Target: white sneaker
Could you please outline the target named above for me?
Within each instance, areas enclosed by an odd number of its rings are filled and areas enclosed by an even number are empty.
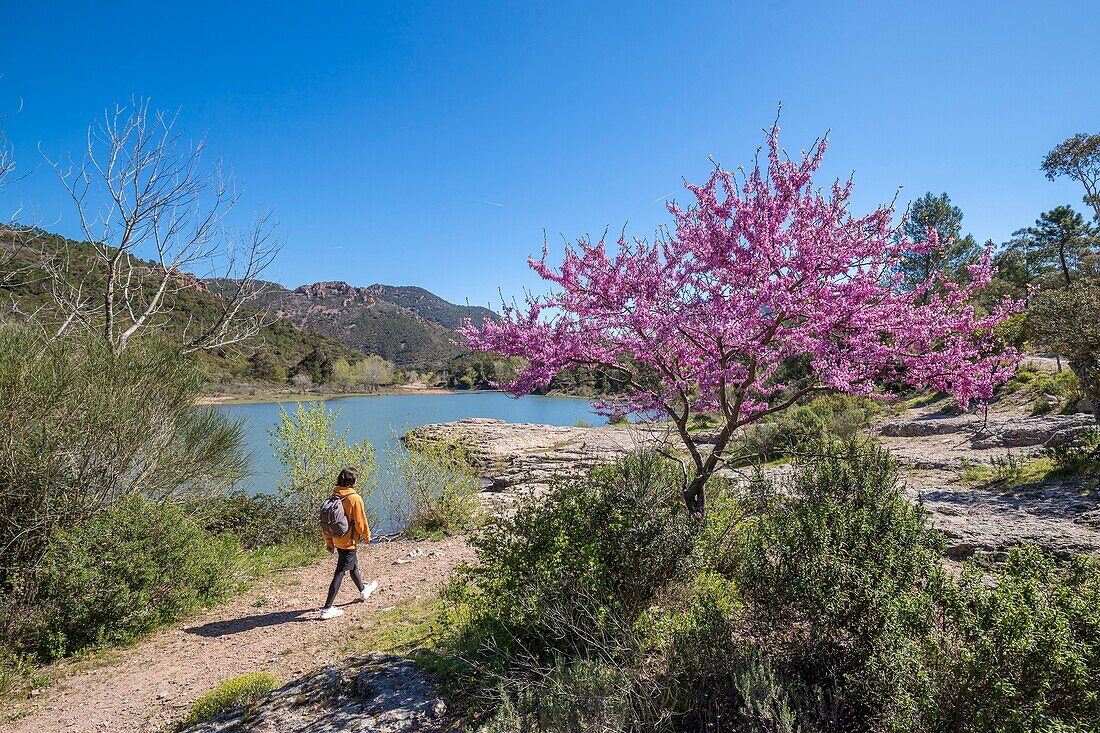
[[[361,592],[362,601],[366,601],[370,596],[378,587],[378,582],[376,581],[372,581],[365,586]]]
[[[322,620],[327,620],[345,615],[342,609],[333,606],[321,609],[320,618]]]

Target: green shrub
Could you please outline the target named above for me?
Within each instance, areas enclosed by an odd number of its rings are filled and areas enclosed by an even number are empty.
[[[323,403],[297,404],[293,414],[281,409],[278,426],[269,431],[273,448],[283,467],[284,474],[277,487],[296,524],[297,532],[304,534],[317,532],[317,508],[332,493],[338,473],[345,467],[353,467],[359,472],[355,489],[364,500],[368,521],[374,525],[367,500],[377,488],[377,468],[373,447],[367,439],[357,443],[349,442],[347,427],[342,432],[335,427],[340,413],[338,409],[327,409]]]
[[[135,343],[117,357],[98,339],[45,345],[36,331],[10,325],[0,325],[0,413],[6,417],[0,436],[0,524],[0,594],[11,587],[8,576],[39,560],[54,527],[69,527],[105,510],[122,497],[140,496],[152,499],[218,495],[243,474],[247,459],[240,424],[211,409],[198,409],[193,406],[202,382],[192,362],[151,337]]]
[[[1007,394],[1019,393],[1032,396],[1033,414],[1042,414],[1050,411],[1061,405],[1075,405],[1084,395],[1078,377],[1068,368],[1058,372],[1041,371],[1033,367],[1021,366],[1000,390]],[[1054,396],[1054,401],[1050,400],[1047,396]]]
[[[481,477],[475,466],[473,445],[464,437],[423,439],[412,434],[405,438],[403,446],[395,445],[390,462],[396,474],[395,484],[400,487],[401,493],[389,497],[391,521],[403,527],[407,536],[418,538],[463,532],[473,529],[483,521],[484,517],[479,496]]]
[[[235,542],[214,536],[198,527],[176,506],[127,497],[112,508],[80,524],[54,530],[45,555],[28,580],[28,600],[16,632],[17,647],[34,651],[44,658],[58,658],[94,646],[129,642],[139,635],[223,597],[231,587],[232,558],[236,551]]]
[[[1051,461],[1054,470],[1059,473],[1072,476],[1077,475],[1095,475],[1100,474],[1100,429],[1092,429],[1075,436],[1070,440],[1044,450],[1045,454]]]
[[[852,439],[858,435],[878,409],[877,403],[869,398],[838,394],[830,394],[817,397],[812,400],[777,414],[763,423],[745,429],[742,444],[744,451],[754,459],[768,461],[787,456],[816,451],[819,446],[836,440],[844,441]]]
[[[948,632],[943,651],[947,665],[937,706],[938,730],[1025,732],[1030,731],[1090,731],[1100,718],[1100,574],[1100,564],[1095,559],[1080,557],[1061,568],[1035,547],[1025,547],[1012,550],[1002,571],[991,577],[976,566],[970,566],[957,584],[953,584],[947,597]]]
[[[293,505],[281,494],[262,494],[250,495],[238,489],[225,495],[210,497],[197,502],[188,502],[187,507],[198,524],[213,534],[225,534],[235,538],[245,550],[268,547],[306,537],[316,543],[317,535],[316,527],[303,527]]]
[[[780,671],[795,680],[799,689],[821,690],[825,710],[858,729],[905,729],[904,721],[918,720],[931,703],[936,599],[947,578],[941,566],[943,538],[928,526],[922,508],[903,498],[898,469],[887,453],[875,447],[850,444],[835,448],[818,462],[802,466],[791,483],[792,497],[743,527],[737,550],[735,580],[745,602],[745,632]],[[811,725],[828,727],[828,720],[810,720]]]
[[[275,677],[267,672],[257,672],[243,675],[226,680],[213,690],[202,695],[196,700],[184,722],[185,727],[209,721],[230,710],[250,704],[262,696],[278,687],[279,683]]]
[[[513,517],[496,518],[471,539],[478,562],[463,569],[446,593],[459,622],[451,645],[477,673],[468,676],[476,687],[474,697],[487,701],[506,698],[519,714],[539,717],[546,710],[528,705],[584,671],[585,685],[594,684],[593,670],[628,666],[640,643],[638,623],[661,590],[677,577],[691,576],[694,526],[679,506],[680,470],[657,456],[639,455],[593,469],[586,478],[560,483],[538,499],[522,502]],[[620,680],[615,688],[630,699],[631,687]],[[620,700],[606,709],[621,710]]]

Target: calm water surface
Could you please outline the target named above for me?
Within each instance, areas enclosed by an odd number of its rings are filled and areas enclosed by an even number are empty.
[[[389,457],[395,445],[395,438],[420,425],[457,420],[470,417],[496,418],[514,423],[537,423],[562,426],[574,425],[581,421],[594,425],[606,423],[606,419],[596,414],[587,400],[576,398],[530,396],[517,399],[501,393],[461,393],[340,398],[326,402],[327,407],[340,410],[337,426],[341,430],[347,427],[349,440],[369,440],[374,447],[379,468],[379,490],[371,503],[379,510],[382,489],[392,484]],[[221,406],[217,408],[230,416],[242,420],[251,457],[251,470],[244,487],[252,493],[273,492],[281,473],[279,462],[274,458],[269,431],[276,426],[281,407],[293,412],[295,404],[291,402]]]

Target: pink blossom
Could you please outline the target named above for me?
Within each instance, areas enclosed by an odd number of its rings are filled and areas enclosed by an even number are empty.
[[[460,329],[472,348],[521,357],[527,362],[514,381],[500,386],[517,395],[547,385],[558,372],[574,366],[604,370],[631,385],[626,399],[599,407],[610,414],[631,411],[669,418],[676,424],[694,462],[695,476],[688,494],[699,493],[721,459],[734,430],[822,389],[869,396],[883,379],[950,392],[964,409],[975,398],[986,398],[1010,375],[1017,355],[998,341],[994,328],[1022,307],[1010,299],[985,316],[975,311],[973,295],[994,275],[989,252],[969,270],[969,281],[960,285],[939,276],[915,291],[899,289],[899,260],[916,246],[904,238],[889,205],[858,218],[849,211],[852,180],[819,189],[812,181],[827,147],[823,139],[798,158],[788,158],[779,146],[777,127],[768,136],[766,165],[757,164],[738,185],[736,173],[718,168],[704,185],[685,185],[695,199],[691,206],[668,205],[676,226],[659,241],[581,241],[567,248],[560,269],[547,264],[547,250],[529,265],[555,288],[549,295],[529,298],[524,308],[506,308],[503,319]],[[699,454],[687,433],[688,416],[699,411],[716,412],[724,419],[712,456]],[[809,360],[813,383],[796,387],[779,383],[776,372],[786,359],[802,356]],[[925,247],[942,247],[933,234]]]

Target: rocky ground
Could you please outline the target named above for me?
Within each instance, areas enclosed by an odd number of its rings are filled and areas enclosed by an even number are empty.
[[[278,733],[435,733],[453,729],[454,721],[449,717],[446,705],[410,660],[394,655],[373,653],[362,657],[356,657],[301,677],[261,698],[251,705],[230,711],[210,722],[186,729],[184,733],[242,733],[246,731]]]
[[[966,481],[965,467],[990,463],[1010,455],[1022,461],[1033,460],[1043,450],[1095,425],[1089,414],[1030,416],[1030,405],[1002,402],[984,413],[954,414],[943,400],[881,420],[870,431],[899,459],[905,470],[906,493],[924,503],[933,524],[946,534],[949,556],[958,560],[979,552],[999,553],[1023,542],[1038,544],[1058,553],[1100,553],[1100,491],[1091,479],[1027,485],[1008,490]],[[611,426],[588,428],[511,424],[489,419],[473,419],[418,428],[420,436],[465,435],[478,446],[478,463],[492,485],[484,492],[488,503],[505,510],[525,493],[542,491],[556,477],[575,476],[594,462],[608,460],[630,451],[676,441],[669,430],[655,426]]]

